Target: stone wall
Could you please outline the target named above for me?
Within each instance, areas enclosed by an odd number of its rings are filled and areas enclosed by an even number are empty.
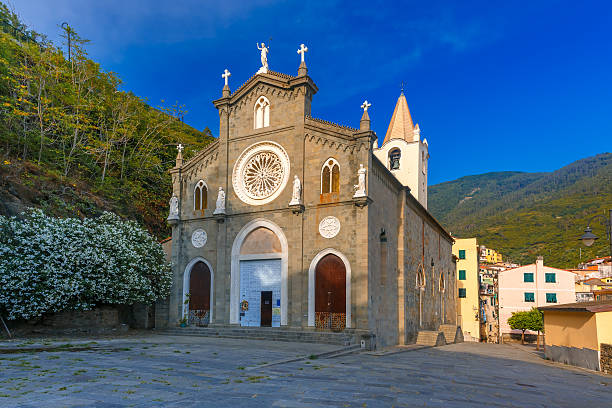
[[[600,370],[603,372],[612,374],[612,345],[608,344],[600,343]]]
[[[581,348],[561,346],[547,345],[545,351],[546,358],[554,361],[586,368],[593,370],[599,370],[599,358],[598,351],[586,348]]]

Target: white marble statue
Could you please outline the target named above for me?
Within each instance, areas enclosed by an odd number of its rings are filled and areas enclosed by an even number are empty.
[[[301,203],[301,190],[302,188],[301,183],[297,175],[294,175],[292,198],[289,204],[290,205],[300,205]]]
[[[221,186],[219,187],[218,196],[216,202],[216,208],[213,214],[225,214],[225,193],[222,187]]]
[[[268,66],[267,55],[269,52],[269,47],[265,47],[265,43],[261,42],[261,48],[258,43],[257,45],[257,49],[261,51],[261,62],[262,66],[258,71],[258,73],[267,73],[268,69]]]
[[[354,187],[356,191],[353,197],[366,197],[366,170],[363,166],[363,164],[360,164],[360,167],[357,173],[358,173],[358,184],[354,186]]]
[[[174,195],[173,195],[170,200],[170,210],[168,219],[178,219],[179,211],[179,202],[178,198]]]

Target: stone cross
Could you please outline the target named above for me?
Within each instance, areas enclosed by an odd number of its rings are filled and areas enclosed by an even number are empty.
[[[222,78],[224,78],[225,82],[225,86],[228,86],[228,79],[231,75],[230,71],[227,69],[225,69],[224,72],[224,74],[222,74]]]
[[[305,62],[305,54],[308,50],[308,48],[303,44],[301,44],[300,47],[301,48],[297,50],[298,55],[299,54],[301,54],[301,62]]]
[[[363,112],[367,112],[368,109],[371,105],[366,99],[363,104],[362,103],[361,108],[365,111]]]
[[[177,146],[177,149],[179,153],[183,153],[182,152],[184,148],[184,146],[183,145],[179,143]]]

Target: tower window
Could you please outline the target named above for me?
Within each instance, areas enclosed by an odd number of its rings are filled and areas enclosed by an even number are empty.
[[[270,126],[269,125],[270,107],[270,103],[266,97],[262,96],[258,98],[258,99],[254,107],[254,128],[257,129]]]
[[[392,151],[389,154],[389,169],[392,170],[398,170],[400,167],[400,163],[401,153],[400,149],[395,148],[397,149],[390,150]]]

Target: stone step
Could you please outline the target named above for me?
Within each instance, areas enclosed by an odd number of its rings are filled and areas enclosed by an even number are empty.
[[[299,342],[331,344],[346,346],[357,344],[355,333],[350,333],[316,332],[285,329],[255,328],[217,327],[195,327],[179,328],[178,327],[159,330],[158,334],[212,337],[265,340],[272,341]]]
[[[464,341],[462,331],[460,327],[456,325],[447,324],[443,324],[439,326],[439,331],[443,331],[447,344],[454,343],[459,343]]]
[[[417,345],[430,346],[438,346],[445,345],[446,343],[443,331],[419,331],[416,343]]]

